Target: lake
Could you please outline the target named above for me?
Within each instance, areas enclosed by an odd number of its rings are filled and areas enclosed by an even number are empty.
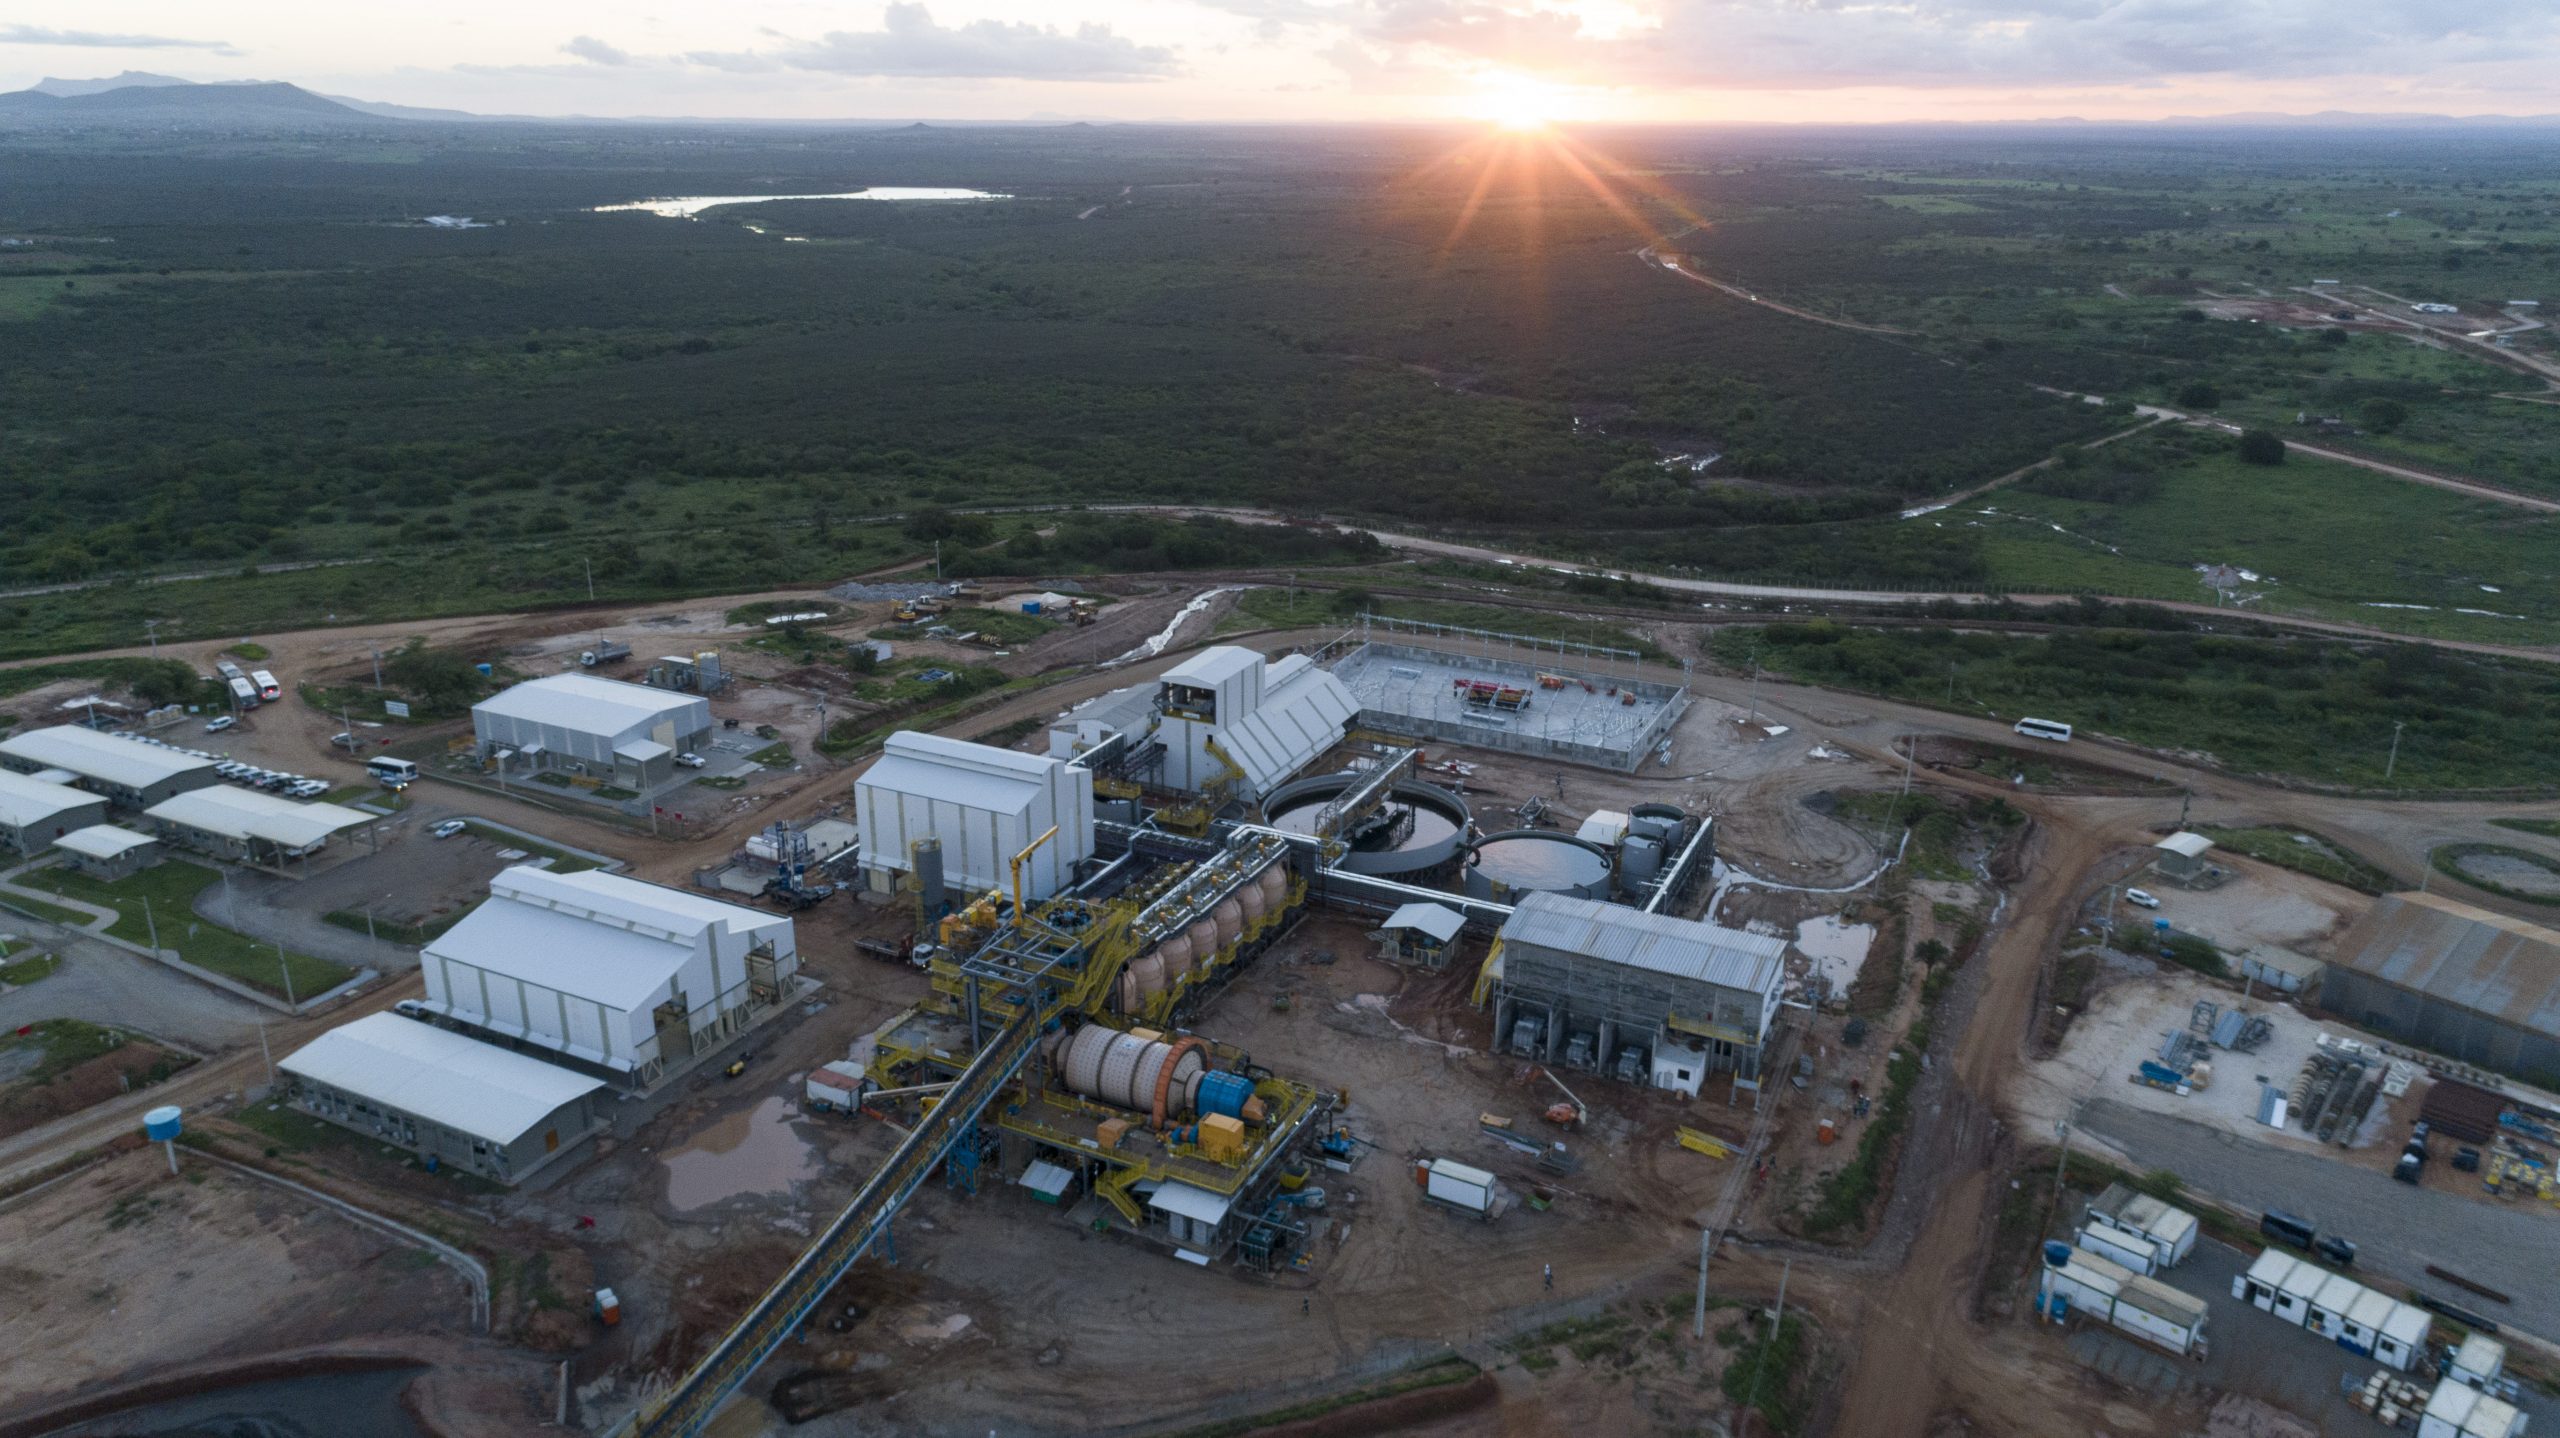
[[[663,197],[595,207],[593,213],[642,212],[673,218],[694,218],[708,208],[780,201],[838,200],[974,202],[1011,199],[1011,195],[957,188],[873,187],[850,192],[826,194]]]

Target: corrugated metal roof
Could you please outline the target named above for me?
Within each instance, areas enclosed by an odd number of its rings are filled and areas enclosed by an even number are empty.
[[[2213,842],[2206,836],[2187,831],[2178,831],[2157,842],[2153,847],[2190,858],[2200,857],[2213,847]]]
[[[632,1013],[653,1003],[694,952],[691,945],[669,937],[616,927],[495,894],[447,932],[431,941],[423,951],[429,962],[441,958],[602,1004],[617,1012]],[[467,1009],[479,1009],[476,988],[468,990]]]
[[[858,778],[856,788],[918,797],[989,812],[1019,815],[1033,807],[1054,781],[1054,772],[1064,765],[1060,759],[904,730],[889,737],[882,757]]]
[[[652,725],[660,716],[698,708],[707,724],[708,702],[697,696],[583,674],[560,674],[522,682],[474,706],[474,711],[584,733],[611,736]]]
[[[145,812],[153,818],[233,839],[255,839],[295,848],[311,845],[343,829],[374,821],[375,815],[326,803],[298,803],[254,790],[223,786],[188,791],[149,807]]]
[[[130,739],[114,737],[75,724],[35,730],[0,741],[0,752],[123,787],[142,789],[183,773],[212,770],[217,762]]]
[[[1219,742],[1233,754],[1255,792],[1266,792],[1299,771],[1341,738],[1345,727],[1359,711],[1358,703],[1335,675],[1315,667],[1305,656],[1295,654],[1273,664],[1266,675],[1259,705],[1241,718],[1220,723]]]
[[[151,836],[113,825],[101,824],[76,830],[55,841],[55,847],[94,858],[107,859],[115,857],[131,849],[157,842]]]
[[[2544,1035],[2560,1036],[2560,932],[2431,894],[2403,893],[2380,897],[2341,940],[2333,964]]]
[[[0,824],[21,828],[37,824],[69,810],[104,802],[98,795],[62,784],[46,782],[5,769],[0,769]]]
[[[1747,992],[1768,993],[1781,983],[1786,941],[1665,915],[1642,913],[1623,906],[1544,892],[1524,894],[1500,932],[1504,941],[1582,955]]]
[[[1222,645],[1206,648],[1161,675],[1162,682],[1205,688],[1214,688],[1223,681],[1259,667],[1265,662],[1261,653],[1241,646]]]
[[[1407,903],[1397,909],[1380,927],[1387,929],[1413,928],[1427,934],[1443,943],[1453,940],[1463,928],[1465,920],[1463,915],[1440,904],[1428,902]]]
[[[1213,1192],[1175,1181],[1167,1181],[1149,1197],[1149,1206],[1203,1223],[1216,1224],[1223,1221],[1232,1206],[1231,1200]]]
[[[285,1071],[493,1143],[511,1144],[560,1107],[604,1086],[596,1079],[395,1014],[378,1012],[332,1030],[278,1062]]]
[[[490,882],[491,893],[534,905],[566,909],[574,915],[594,914],[603,923],[627,926],[692,943],[711,927],[742,934],[792,929],[789,917],[601,870],[560,873],[521,864],[504,871]]]

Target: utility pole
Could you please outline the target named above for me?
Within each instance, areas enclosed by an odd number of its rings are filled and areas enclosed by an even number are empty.
[[[1898,809],[1906,805],[1912,779],[1913,761],[1913,752],[1916,748],[1917,737],[1916,731],[1906,735],[1904,748],[1905,772]]]
[[[1693,1327],[1693,1336],[1703,1341],[1705,1334],[1707,1288],[1710,1255],[1714,1239],[1713,1229],[1702,1229],[1700,1241],[1698,1264],[1698,1280]]]
[[[145,911],[147,932],[151,946],[156,955],[159,949],[156,932],[156,924],[149,899],[146,895],[142,900]]]
[[[582,560],[585,568],[586,585],[589,598],[591,602],[595,600],[596,596],[592,572],[592,559],[589,557]]]
[[[1759,637],[1755,634],[1750,652],[1749,705],[1748,722],[1756,722],[1756,687],[1759,676],[1758,654],[1760,642]]]
[[[374,678],[374,688],[379,692],[383,687],[381,664],[381,654],[378,645],[372,647],[372,655]]]
[[[2396,768],[2396,757],[2402,731],[2405,727],[2405,721],[2395,721],[2392,741],[2386,767],[2386,783],[2391,779]]]
[[[279,958],[279,965],[289,1007],[298,1011],[298,1000],[294,995],[288,960],[283,944],[277,943]]]
[[[1949,672],[1946,701],[1948,707],[1952,709],[1958,668],[1957,662],[1951,661],[1949,665]]]
[[[275,1075],[271,1051],[268,1044],[267,1035],[262,1015],[257,1019],[262,1055],[266,1067],[269,1086],[275,1083]]]
[[[157,641],[156,628],[165,621],[157,619],[147,619],[142,622],[150,645],[151,657],[157,659]]]

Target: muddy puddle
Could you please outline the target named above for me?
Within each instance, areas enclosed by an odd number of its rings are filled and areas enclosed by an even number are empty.
[[[1855,983],[1876,933],[1876,925],[1846,923],[1835,916],[1818,916],[1799,923],[1794,940],[1796,948],[1814,961],[1814,971],[1827,982],[1831,994],[1844,994]]]
[[[661,1155],[667,1171],[667,1200],[676,1210],[691,1211],[741,1196],[779,1193],[816,1174],[820,1161],[813,1147],[793,1130],[799,1114],[786,1099],[774,1097],[712,1123]]]

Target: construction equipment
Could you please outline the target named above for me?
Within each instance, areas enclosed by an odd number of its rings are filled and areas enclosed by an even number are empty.
[[[627,644],[611,641],[602,641],[592,648],[581,652],[579,660],[582,667],[592,668],[610,665],[629,659],[633,651]]]
[[[1734,1156],[1736,1151],[1726,1142],[1702,1131],[1684,1126],[1676,1129],[1676,1138],[1681,1147],[1718,1159],[1728,1159]]]
[[[1587,1107],[1550,1069],[1540,1068],[1539,1072],[1563,1094],[1567,1102],[1550,1106],[1545,1115],[1548,1121],[1562,1127],[1579,1127],[1587,1118]]]

